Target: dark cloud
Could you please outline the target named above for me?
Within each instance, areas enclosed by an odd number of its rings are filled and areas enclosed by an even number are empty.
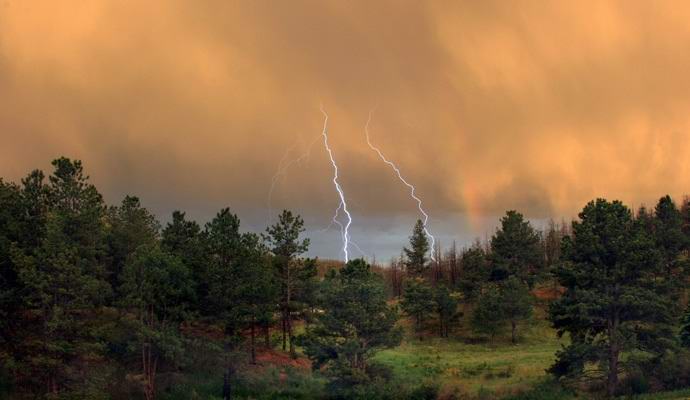
[[[371,126],[372,138],[417,186],[442,236],[464,238],[492,229],[485,221],[515,207],[534,218],[571,217],[591,197],[616,197],[633,204],[650,203],[663,193],[684,194],[690,182],[688,131],[690,123],[690,51],[690,8],[676,2],[631,1],[544,3],[492,1],[433,2],[354,1],[236,2],[131,1],[65,2],[5,0],[0,7],[0,176],[17,180],[33,167],[47,168],[51,159],[61,154],[84,160],[94,180],[113,203],[126,193],[136,193],[162,217],[178,207],[203,220],[227,204],[243,216],[251,228],[265,225],[268,188],[282,155],[298,140],[292,157],[298,157],[321,132],[320,102],[329,111],[331,142],[363,241],[384,245],[405,238],[416,207],[388,169],[365,144],[363,128],[368,112],[378,104]],[[277,185],[272,204],[304,213],[314,230],[326,225],[337,202],[330,180],[331,168],[318,141],[309,159],[294,165]]]

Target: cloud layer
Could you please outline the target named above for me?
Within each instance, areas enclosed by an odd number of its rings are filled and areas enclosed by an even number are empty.
[[[690,73],[690,8],[674,1],[560,2],[549,4],[522,1],[384,2],[350,1],[235,2],[135,1],[68,2],[0,0],[0,176],[15,180],[61,154],[81,159],[110,201],[132,192],[162,216],[179,207],[201,219],[227,204],[257,226],[265,222],[268,190],[280,160],[291,147],[287,160],[298,158],[321,133],[321,102],[330,114],[331,142],[359,229],[392,232],[400,218],[414,217],[415,205],[387,168],[366,145],[363,128],[369,111],[377,105],[371,126],[372,139],[418,188],[435,222],[462,215],[456,228],[464,236],[485,233],[484,219],[514,208],[534,218],[572,216],[592,197],[618,198],[632,204],[651,203],[664,192],[679,196],[690,188]],[[272,204],[301,211],[312,225],[326,225],[337,202],[330,180],[331,168],[318,140],[307,158],[295,163],[275,188]]]

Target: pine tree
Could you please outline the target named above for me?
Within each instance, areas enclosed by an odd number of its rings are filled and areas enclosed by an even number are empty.
[[[462,270],[458,283],[458,287],[466,301],[471,302],[479,296],[481,288],[489,279],[491,271],[488,256],[479,242],[471,247],[463,250],[460,257],[460,261]]]
[[[634,221],[628,208],[618,201],[611,202],[599,199],[588,203],[579,215],[580,220],[572,223],[572,236],[564,239],[563,255],[565,262],[557,272],[558,281],[565,289],[563,296],[551,304],[550,319],[560,335],[568,333],[572,343],[557,354],[557,361],[551,369],[552,373],[561,376],[581,377],[585,372],[585,364],[592,363],[587,369],[589,375],[597,370],[605,375],[607,391],[611,397],[617,392],[619,375],[633,364],[621,364],[620,359],[624,353],[633,351],[654,357],[662,354],[673,342],[673,323],[676,317],[676,307],[669,294],[668,282],[657,278],[664,271],[662,259],[653,238],[645,227]]]
[[[172,219],[163,230],[161,236],[161,246],[165,251],[178,257],[190,271],[194,282],[196,303],[192,306],[199,315],[208,315],[212,309],[209,303],[209,288],[210,276],[209,266],[211,262],[209,258],[209,250],[205,232],[203,232],[197,222],[186,219],[185,213],[180,211],[173,211]]]
[[[515,277],[511,277],[499,285],[500,295],[502,299],[501,304],[501,313],[511,325],[511,341],[513,344],[517,343],[517,328],[519,323],[531,317],[533,309],[532,306],[532,297],[526,284],[525,284]]]
[[[503,299],[496,283],[491,283],[486,285],[485,289],[479,296],[470,321],[474,332],[482,334],[488,335],[492,344],[496,335],[500,333],[505,329],[506,323],[506,318],[503,311]]]
[[[404,248],[404,252],[406,256],[406,265],[407,271],[410,276],[422,277],[428,269],[428,260],[427,255],[430,249],[430,245],[425,232],[425,228],[423,222],[418,219],[413,229],[412,237],[410,236],[410,248]]]
[[[688,244],[688,239],[683,233],[682,229],[683,223],[681,214],[670,196],[666,195],[659,200],[654,210],[654,235],[658,250],[660,250],[664,271],[663,277],[667,280],[669,285],[673,290],[675,296],[679,296],[680,289],[682,290],[686,275],[685,266],[686,262],[681,256]]]
[[[110,284],[115,288],[119,285],[118,278],[127,260],[139,246],[150,246],[158,242],[160,226],[154,215],[141,206],[139,199],[134,196],[126,196],[119,207],[111,207],[107,213],[107,219],[108,227],[106,237],[107,249],[109,256],[108,276]]]
[[[491,240],[491,258],[493,263],[492,280],[497,281],[506,279],[510,276],[516,276],[531,287],[535,282],[543,261],[540,246],[540,238],[529,222],[524,220],[523,215],[511,209],[501,220],[501,227],[493,236]]]
[[[439,326],[439,337],[448,337],[449,335],[451,323],[458,317],[457,309],[459,302],[459,293],[451,292],[446,285],[438,285],[434,290],[434,296],[435,308],[438,316]]]
[[[188,307],[187,299],[193,296],[193,282],[186,266],[176,257],[166,253],[156,245],[140,246],[129,258],[122,274],[122,285],[119,292],[123,294],[122,304],[136,314],[138,322],[135,326],[137,346],[140,350],[142,371],[144,379],[144,393],[147,400],[153,400],[156,396],[156,377],[163,358],[172,363],[179,359],[183,351],[182,340],[179,331],[179,324],[187,317]]]
[[[407,280],[405,287],[404,294],[401,304],[402,308],[407,315],[414,319],[414,327],[420,341],[424,340],[422,334],[425,323],[435,309],[435,305],[432,287],[422,278],[417,277],[412,279]]]
[[[349,384],[363,383],[369,379],[370,361],[373,355],[382,349],[397,346],[402,338],[402,331],[396,324],[398,317],[397,310],[387,304],[384,283],[381,277],[371,271],[371,267],[362,259],[350,260],[339,272],[332,270],[322,283],[320,307],[321,311],[316,317],[315,324],[307,329],[307,333],[299,338],[301,344],[316,369],[327,366],[329,375],[336,380],[350,380]]]
[[[31,340],[24,338],[24,343],[30,343],[37,347],[26,351],[26,357],[21,361],[25,368],[37,371],[31,378],[43,380],[42,386],[55,396],[68,389],[74,381],[84,380],[84,375],[78,374],[69,366],[84,358],[96,359],[101,352],[98,343],[91,318],[108,297],[111,289],[105,279],[104,258],[103,224],[105,207],[101,196],[84,174],[81,162],[62,158],[53,161],[54,170],[45,189],[40,181],[42,174],[32,174],[25,184],[27,198],[38,199],[38,203],[30,203],[26,221],[32,229],[42,232],[38,238],[33,238],[35,246],[13,247],[11,258],[17,269],[18,280],[25,289],[24,307],[37,317],[30,323],[35,324],[27,334],[37,336]],[[36,225],[44,220],[45,226],[40,228]]]
[[[290,354],[294,356],[295,352],[293,340],[292,315],[294,304],[294,293],[298,280],[298,271],[304,267],[302,260],[297,259],[300,255],[308,250],[309,239],[300,240],[300,236],[304,229],[304,222],[299,215],[295,216],[289,210],[283,210],[277,223],[267,228],[263,238],[274,256],[274,262],[281,284],[281,300],[280,304],[283,339],[283,350],[285,350],[289,341]]]

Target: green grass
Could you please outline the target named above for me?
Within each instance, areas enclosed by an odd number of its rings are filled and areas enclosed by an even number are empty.
[[[410,337],[399,347],[383,351],[376,356],[375,360],[392,368],[395,380],[401,385],[408,385],[424,383],[439,385],[442,392],[457,392],[474,396],[486,397],[525,391],[546,379],[546,370],[554,361],[556,352],[560,347],[561,340],[556,337],[555,332],[544,323],[536,321],[532,326],[524,327],[524,335],[517,345],[511,345],[506,337],[497,338],[493,343],[468,344],[459,339],[449,339],[427,338],[421,342]]]

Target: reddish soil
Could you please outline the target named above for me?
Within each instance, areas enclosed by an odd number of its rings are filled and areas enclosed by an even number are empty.
[[[289,366],[300,369],[311,369],[311,362],[305,358],[298,358],[294,359],[290,357],[289,353],[275,350],[257,349],[257,363],[264,365],[283,366]]]

